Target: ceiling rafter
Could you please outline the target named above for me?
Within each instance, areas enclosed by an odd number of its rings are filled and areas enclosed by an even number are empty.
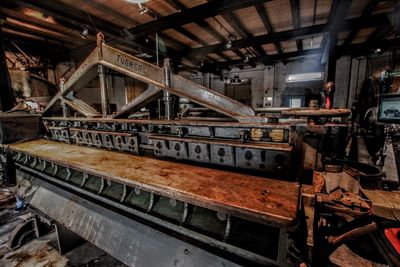
[[[3,31],[9,30],[13,32],[17,32],[34,36],[41,38],[43,38],[45,40],[52,41],[56,43],[58,43],[62,46],[69,47],[69,48],[73,47],[73,43],[71,41],[67,42],[58,38],[54,37],[41,33],[36,30],[31,29],[24,27],[8,24],[3,24]]]
[[[178,0],[166,0],[167,3],[178,11],[180,11],[186,9],[186,6]]]
[[[80,35],[80,31],[66,27],[63,26],[58,24],[49,23],[48,21],[33,17],[9,8],[1,7],[0,8],[0,12],[3,16],[4,17],[8,17],[16,19],[26,23],[29,23],[36,26],[41,27],[52,30],[69,35],[72,37],[77,38],[81,38]],[[88,40],[91,37],[93,36],[88,36]],[[92,40],[95,40],[94,36]]]
[[[233,41],[231,49],[237,49],[249,47],[255,44],[260,45],[271,43],[284,41],[289,40],[294,40],[302,38],[306,36],[320,34],[329,31],[328,24],[319,24],[294,30],[290,30],[265,34],[246,39],[242,39]],[[188,51],[181,51],[182,56],[186,56],[192,54],[204,54],[213,53],[217,51],[224,51],[229,50],[225,45],[225,43],[218,43],[220,44],[210,45],[206,47],[195,48]],[[375,15],[371,16],[369,20],[363,21],[362,26],[366,28],[371,27],[375,25],[380,25],[386,18],[388,13],[382,13]],[[359,18],[354,18],[346,21],[342,26],[341,30],[346,31],[352,28],[359,20]]]
[[[5,17],[3,23],[3,27],[6,28],[12,29],[16,31],[28,32],[35,35],[52,40],[61,42],[67,44],[71,44],[72,46],[78,44],[80,45],[84,43],[82,39],[73,40],[70,36],[39,25],[36,25],[32,23],[27,23],[21,20],[13,18]]]
[[[248,32],[244,29],[244,27],[235,14],[234,14],[230,12],[224,12],[223,14],[222,12],[222,16],[226,22],[230,24],[235,31],[239,34],[242,39],[248,39],[253,37],[253,35]],[[257,56],[266,56],[266,54],[263,48],[259,45],[255,45],[251,47],[253,47]]]
[[[56,0],[50,2],[44,1],[37,1],[29,0],[25,1],[19,0],[3,0],[0,5],[12,8],[24,7],[36,10],[44,14],[54,17],[57,21],[59,23],[66,27],[80,31],[81,31],[83,26],[86,26],[92,33],[96,33],[96,29],[104,33],[109,43],[114,44],[120,44],[127,47],[136,49],[138,51],[143,51],[150,54],[154,54],[156,50],[148,47],[155,47],[155,43],[151,40],[147,39],[147,42],[136,40],[137,41],[127,40],[122,34],[123,29],[116,25],[107,21],[92,15],[91,17],[96,27],[95,29],[86,13],[73,7]],[[176,58],[177,50],[170,48],[168,50],[168,56]],[[165,40],[172,42],[174,41],[165,36]],[[186,47],[181,47],[182,49]]]
[[[248,7],[253,5],[257,2],[266,2],[272,0],[218,0],[196,6],[192,8],[187,9],[183,11],[174,13],[170,15],[162,17],[155,21],[153,21],[139,25],[133,28],[129,29],[134,39],[143,36],[162,31],[169,28],[173,28],[178,25],[182,25],[190,23],[196,21],[200,19],[204,19],[218,15],[218,14]]]
[[[291,8],[292,18],[294,29],[298,29],[301,27],[300,16],[300,5],[299,0],[290,0],[290,4]],[[299,40],[296,40],[297,49],[300,50],[304,49],[303,48],[303,44],[301,39],[297,39]]]
[[[132,24],[131,27],[135,26],[139,24],[139,22],[131,17],[123,14],[123,13],[116,10],[98,1],[92,0],[85,0],[84,2],[92,7],[97,9],[101,11],[103,13],[112,15],[115,18],[122,18],[122,19],[130,24]]]
[[[209,25],[206,21],[202,20],[198,20],[194,22],[201,27],[217,40],[222,43],[226,43],[226,38],[220,33]],[[240,51],[236,49],[231,50],[240,58],[244,59],[245,58],[244,54]]]
[[[177,26],[173,28],[175,30],[181,34],[198,43],[202,45],[202,46],[206,46],[209,44],[208,43],[194,34],[184,28],[185,27],[179,26]],[[176,9],[180,11],[185,10],[187,9],[185,5],[178,0],[168,0],[167,3],[174,7]],[[218,53],[220,52],[216,53],[219,57],[225,60],[229,60],[229,58],[222,53]],[[203,27],[196,23],[200,28],[204,28]]]
[[[367,5],[362,12],[362,13],[360,17],[360,23],[356,24],[353,28],[349,34],[346,38],[344,42],[344,44],[350,44],[354,39],[359,31],[360,30],[362,21],[368,18],[372,13],[376,7],[379,2],[379,0],[370,0]]]
[[[179,41],[172,37],[162,32],[157,32],[158,36],[162,39],[160,40],[166,40],[171,43],[175,46],[179,47],[179,50],[189,49],[189,46],[180,41]],[[190,39],[195,40],[193,41],[198,41],[202,42],[202,40],[197,37],[193,34],[181,26],[178,26],[173,28],[174,30]],[[148,16],[152,19],[157,19],[162,16],[156,11],[148,7],[146,7],[148,11],[144,13],[144,14]],[[180,59],[176,58],[175,57],[174,62],[179,64],[180,60]],[[213,61],[209,57],[205,58],[209,61]],[[173,1],[176,2],[178,1]]]
[[[274,30],[271,23],[268,15],[265,9],[263,4],[259,3],[258,2],[255,6],[256,9],[258,14],[262,21],[264,26],[268,33],[274,33]],[[287,63],[285,59],[282,55],[283,53],[283,49],[280,43],[278,42],[273,42],[274,46],[278,54],[281,55],[283,64],[285,64]]]
[[[318,48],[316,49],[312,49],[283,53],[282,56],[284,56],[286,59],[295,57],[304,56],[308,56],[321,54],[321,50],[322,49]],[[276,60],[280,60],[281,56],[282,55],[276,54],[272,55],[268,55],[261,57],[254,58],[250,64],[261,63],[268,65],[274,64]],[[206,69],[210,69],[219,68],[219,69],[224,68],[231,66],[245,65],[242,60],[232,60],[228,62],[222,62],[211,65],[206,65],[205,67]]]
[[[400,42],[400,37],[396,37],[398,38],[394,38],[377,42],[371,42],[361,43],[355,44],[343,45],[337,47],[337,57],[348,54],[355,55],[363,55],[371,53],[371,50],[379,47],[386,48],[392,47]],[[315,49],[310,49],[298,51],[283,53],[286,59],[298,57],[313,56],[319,55],[324,52],[320,47]],[[204,69],[208,70],[225,68],[231,66],[242,66],[243,62],[240,60],[232,60],[229,62],[222,62],[211,65],[204,66]],[[256,58],[253,63],[256,62],[263,62],[268,65],[273,64],[280,59],[278,53],[273,55],[269,55],[265,57]]]

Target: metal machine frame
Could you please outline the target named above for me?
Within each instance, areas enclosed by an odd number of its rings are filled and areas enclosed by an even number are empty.
[[[42,118],[46,130],[45,139],[1,146],[1,153],[23,173],[39,179],[37,193],[32,198],[31,204],[33,208],[47,215],[127,264],[143,263],[160,261],[159,257],[148,261],[148,254],[131,254],[134,249],[142,251],[148,246],[153,246],[159,240],[161,248],[173,243],[177,246],[176,252],[160,253],[168,262],[186,262],[198,267],[213,262],[215,266],[240,264],[288,266],[302,262],[306,253],[298,248],[302,203],[299,178],[306,171],[340,171],[340,163],[348,128],[346,118],[350,113],[348,109],[325,110],[306,109],[282,110],[279,115],[291,118],[304,117],[308,119],[273,119],[257,115],[253,109],[225,96],[172,73],[169,61],[165,59],[163,69],[106,45],[103,36],[99,33],[97,46],[68,80],[60,82],[60,90],[44,111]],[[149,88],[114,114],[110,114],[106,78],[109,69],[149,84]],[[225,116],[225,118],[176,118],[171,102],[174,94]],[[101,113],[74,95],[96,76],[100,79]],[[138,110],[160,97],[165,104],[164,119],[131,119],[128,115]],[[129,240],[123,238],[125,232],[134,234],[140,241],[134,243],[134,248],[117,250],[114,243],[97,236],[104,234],[108,239],[114,236],[100,227],[112,228],[113,220],[124,222],[115,229],[117,238],[124,239],[117,246],[129,246]],[[78,212],[74,215],[67,208],[71,204]],[[50,205],[53,198],[59,207]],[[87,231],[78,225],[94,229]],[[145,229],[132,232],[130,228]],[[98,219],[98,225],[92,222]]]

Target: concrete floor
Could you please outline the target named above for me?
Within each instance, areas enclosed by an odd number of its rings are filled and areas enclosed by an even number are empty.
[[[84,267],[82,266],[95,267],[110,266],[123,267],[127,266],[117,260],[96,247],[87,242],[63,255],[58,252],[57,247],[56,235],[54,231],[51,232],[38,239],[31,240],[16,250],[10,250],[8,244],[12,231],[19,225],[23,223],[30,215],[28,211],[17,213],[14,212],[15,204],[15,199],[14,195],[18,188],[5,189],[0,187],[0,267],[62,267],[66,266],[71,267]]]

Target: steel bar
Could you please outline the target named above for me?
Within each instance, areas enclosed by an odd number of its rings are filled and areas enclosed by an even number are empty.
[[[178,75],[171,74],[172,87],[167,86],[165,82],[163,69],[133,56],[106,45],[102,42],[99,42],[99,46],[94,50],[65,84],[65,91],[58,93],[55,97],[49,104],[44,112],[45,115],[51,107],[62,97],[67,95],[72,91],[77,91],[89,81],[95,77],[97,73],[96,66],[99,64],[131,77],[153,85],[168,91],[168,92],[188,99],[196,103],[239,121],[249,122],[254,121],[265,121],[260,117],[255,117],[255,112],[249,107],[232,99],[186,79]]]
[[[98,70],[100,85],[101,108],[102,112],[102,117],[107,117],[107,116],[109,113],[109,102],[108,93],[106,73],[106,68],[102,65],[98,65]]]

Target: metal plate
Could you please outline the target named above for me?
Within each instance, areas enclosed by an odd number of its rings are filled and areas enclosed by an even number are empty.
[[[47,215],[70,230],[76,233],[93,244],[99,247],[109,254],[130,266],[239,266],[233,263],[187,243],[158,231],[79,197],[45,182],[38,180],[34,186],[38,188],[30,201],[30,205],[42,213]]]

